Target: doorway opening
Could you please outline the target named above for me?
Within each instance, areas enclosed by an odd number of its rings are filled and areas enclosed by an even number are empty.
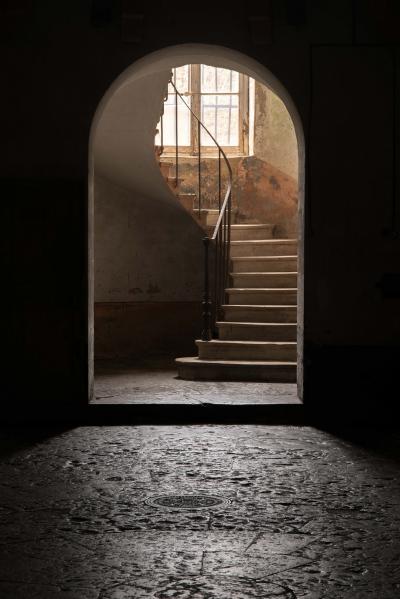
[[[196,403],[209,394],[217,401],[243,402],[259,404],[260,395],[271,401],[296,401],[293,372],[288,381],[259,375],[262,355],[266,334],[272,335],[269,350],[275,351],[272,361],[284,362],[282,351],[292,352],[290,362],[297,362],[297,382],[301,398],[302,376],[302,250],[304,175],[304,144],[300,120],[287,92],[266,68],[240,53],[223,48],[198,45],[183,45],[156,52],[135,63],[118,78],[101,101],[93,122],[90,145],[91,299],[91,363],[100,365],[93,402],[98,403],[124,403],[149,402]],[[232,192],[231,287],[223,290],[230,295],[224,307],[229,317],[215,319],[219,343],[210,347],[216,360],[236,362],[234,352],[245,346],[245,361],[256,363],[258,375],[251,386],[236,376],[205,376],[208,381],[191,384],[180,379],[195,378],[180,370],[177,380],[173,358],[196,355],[195,341],[201,339],[204,260],[202,240],[218,218],[215,189],[218,151],[213,148],[206,131],[215,139],[233,166]],[[189,107],[197,110],[208,130],[200,133],[189,110],[181,103],[180,93]],[[299,253],[287,244],[299,239]],[[174,82],[179,85],[174,98],[170,87]],[[281,293],[292,297],[287,307]],[[220,347],[232,353],[227,361]],[[299,272],[299,282],[293,286],[293,277]],[[201,162],[201,177],[194,167]],[[226,187],[223,173],[218,184]],[[259,306],[274,306],[265,312]],[[242,338],[250,332],[253,339]],[[176,114],[181,122],[177,130]],[[202,201],[199,206],[199,183]]]

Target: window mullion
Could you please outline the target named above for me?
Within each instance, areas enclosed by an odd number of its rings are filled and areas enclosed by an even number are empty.
[[[201,100],[200,96],[201,86],[200,80],[201,72],[201,64],[192,64],[191,67],[191,79],[192,109],[195,115],[201,120]],[[193,154],[198,153],[199,149],[200,140],[198,138],[198,129],[197,120],[192,116],[191,124],[192,142]]]
[[[247,154],[249,146],[248,142],[249,128],[249,77],[240,73],[239,80],[239,118],[240,136],[239,140],[240,152]]]

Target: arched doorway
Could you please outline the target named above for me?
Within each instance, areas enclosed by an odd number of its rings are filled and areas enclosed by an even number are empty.
[[[191,64],[210,64],[214,66],[237,71],[254,79],[273,91],[285,106],[292,120],[296,133],[298,156],[298,225],[299,255],[298,272],[299,276],[297,305],[298,311],[297,359],[299,396],[302,397],[303,325],[303,285],[304,173],[304,164],[305,156],[303,131],[299,115],[287,91],[268,69],[259,63],[241,53],[226,48],[199,44],[186,44],[163,49],[148,55],[125,70],[109,89],[98,107],[92,124],[89,148],[89,244],[90,267],[89,280],[89,359],[90,369],[89,380],[93,382],[93,293],[94,289],[93,270],[93,225],[94,151],[97,146],[97,162],[103,165],[106,179],[109,161],[102,159],[111,148],[114,158],[113,168],[118,170],[127,185],[133,185],[146,199],[153,200],[164,205],[170,201],[170,194],[154,160],[154,128],[159,116],[159,106],[171,68]],[[120,129],[114,132],[114,142],[108,136],[115,112],[126,114],[127,120],[120,122]],[[128,86],[135,87],[135,101],[125,105],[123,91]],[[124,168],[124,157],[129,156],[130,166]],[[120,159],[118,151],[122,151]]]

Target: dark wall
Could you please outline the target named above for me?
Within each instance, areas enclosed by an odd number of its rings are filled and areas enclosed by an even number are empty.
[[[0,110],[2,151],[1,168],[4,279],[3,296],[6,300],[4,346],[7,352],[2,381],[3,412],[12,406],[18,415],[27,409],[40,418],[46,408],[57,416],[77,410],[87,401],[87,314],[86,189],[88,140],[91,121],[97,105],[110,83],[131,63],[147,53],[169,45],[189,42],[212,43],[238,49],[264,64],[279,78],[293,97],[303,121],[307,146],[305,257],[304,402],[309,406],[331,406],[333,396],[349,410],[372,406],[387,416],[396,404],[400,339],[398,136],[399,132],[398,95],[400,17],[397,2],[294,0],[254,3],[227,10],[224,2],[203,5],[196,11],[171,11],[171,4],[97,1],[47,2],[39,0],[35,2],[5,3],[0,10],[1,73],[3,81]]]

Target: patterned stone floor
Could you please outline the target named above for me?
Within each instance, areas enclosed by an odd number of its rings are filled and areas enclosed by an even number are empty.
[[[1,434],[0,497],[0,599],[256,599],[398,599],[400,592],[400,437],[366,432],[341,437],[308,427],[269,426],[117,426],[113,427],[83,427],[59,432],[43,431],[42,437],[25,431],[8,431]],[[220,496],[226,504],[202,509],[173,509],[150,505],[159,494]]]

